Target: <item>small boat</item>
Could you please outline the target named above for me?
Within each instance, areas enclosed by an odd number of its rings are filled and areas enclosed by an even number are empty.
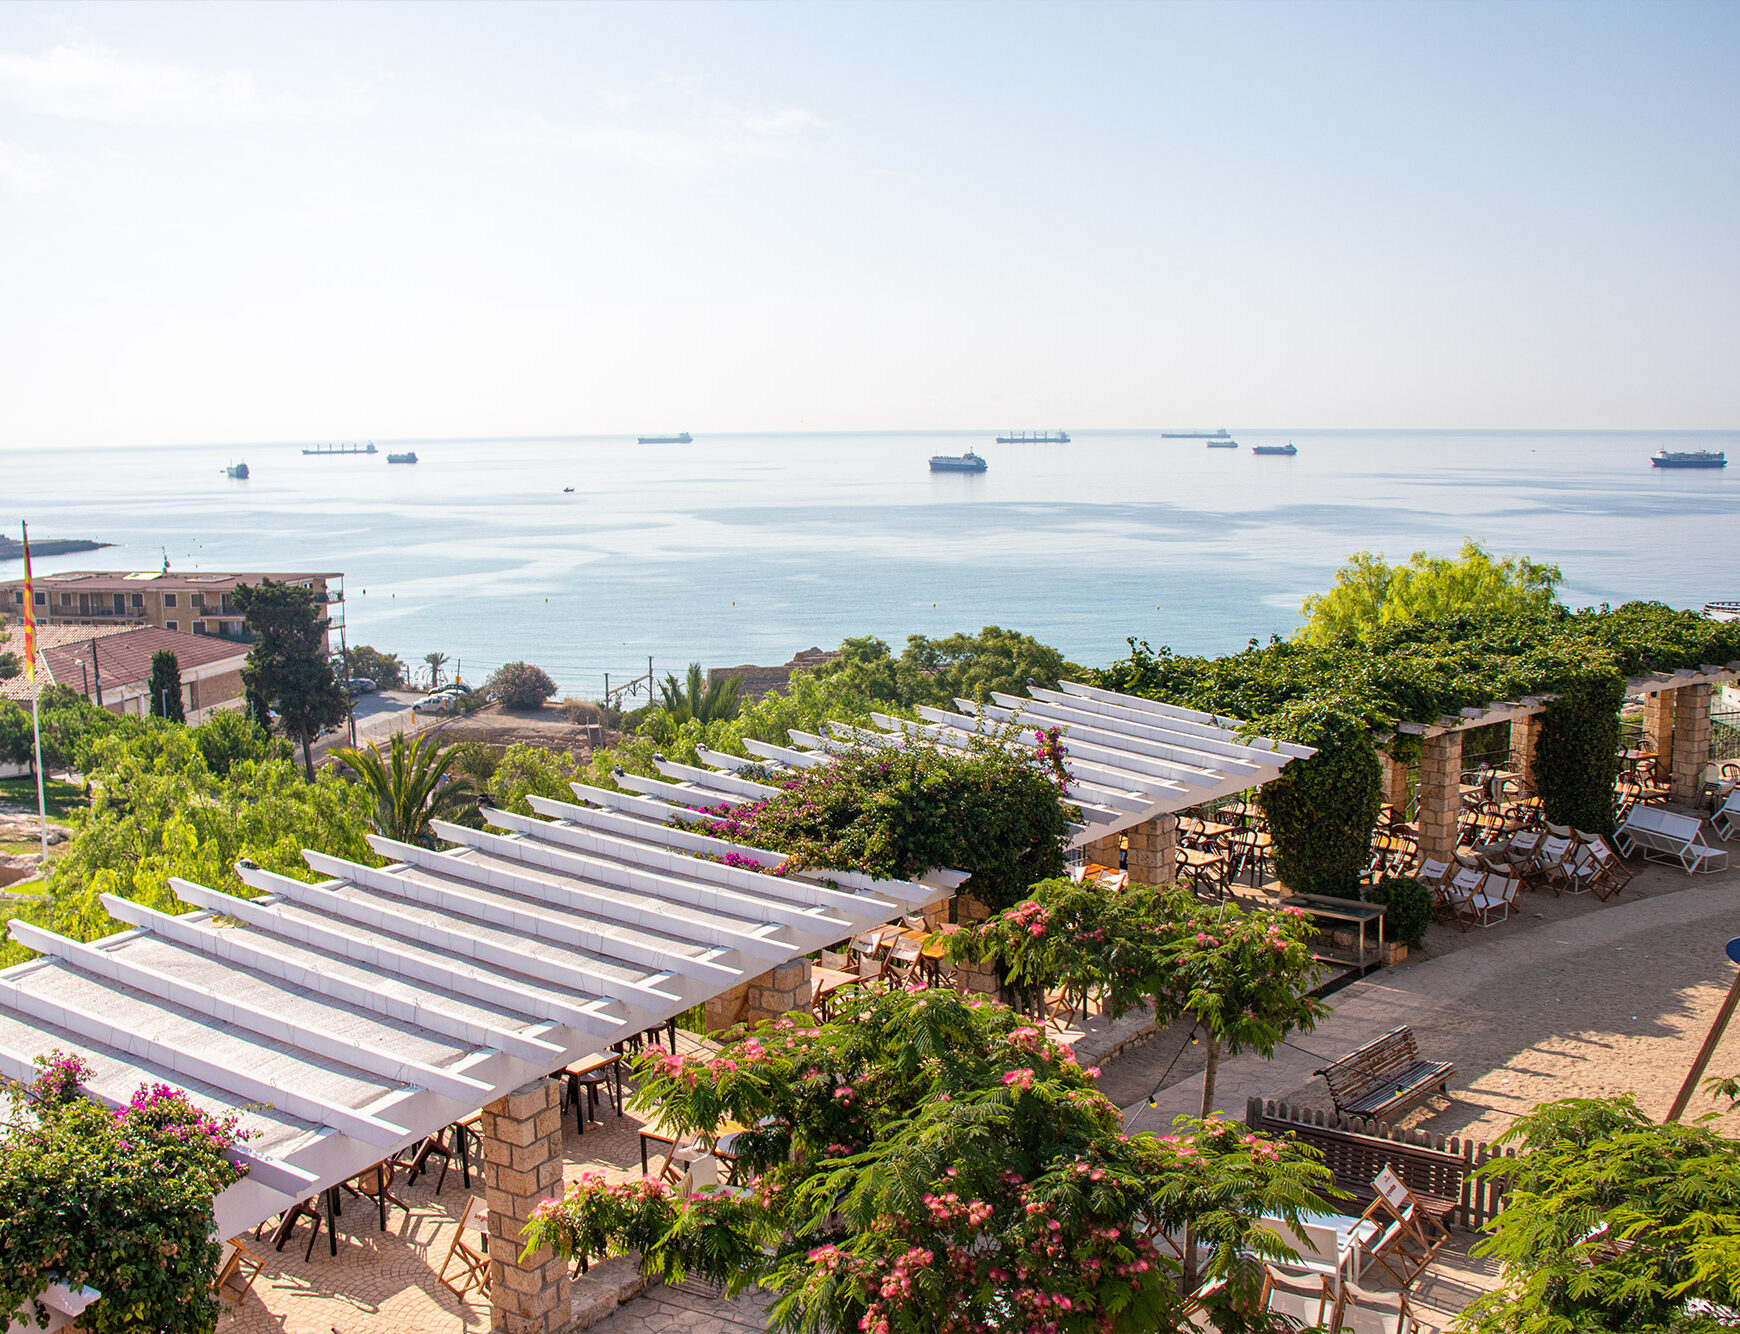
[[[1010,431],[996,437],[996,442],[1000,444],[1041,443],[1070,443],[1070,437],[1066,431]]]
[[[1285,446],[1266,445],[1254,446],[1252,450],[1253,455],[1265,455],[1294,456],[1298,452],[1293,443],[1289,441]]]
[[[1236,449],[1239,447],[1238,442],[1230,439],[1223,440],[1217,439],[1211,439],[1206,442],[1206,447],[1212,449]]]
[[[930,457],[929,466],[931,471],[981,473],[987,470],[987,461],[969,449],[965,454],[958,456],[938,455]]]
[[[390,464],[414,464],[418,462],[418,456],[413,450],[401,453],[389,453],[386,460]]]
[[[1229,434],[1225,428],[1212,432],[1200,432],[1196,431],[1182,432],[1162,432],[1162,439],[1205,439],[1214,440],[1229,439]]]
[[[1651,458],[1652,466],[1659,468],[1722,468],[1726,466],[1725,451],[1710,451],[1706,450],[1671,452],[1664,448]]]
[[[573,493],[575,489],[573,486],[563,487],[564,494]]]
[[[248,464],[244,461],[239,463],[226,466],[225,472],[226,476],[233,479],[244,480],[249,479],[250,473]]]
[[[638,443],[643,445],[656,444],[688,444],[693,442],[691,434],[685,431],[676,435],[656,436],[638,436]]]

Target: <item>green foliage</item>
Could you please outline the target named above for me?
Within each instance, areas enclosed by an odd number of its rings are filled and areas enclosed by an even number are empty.
[[[1618,712],[1624,693],[1623,681],[1616,673],[1592,673],[1560,684],[1559,697],[1545,710],[1535,749],[1534,772],[1547,820],[1609,837],[1615,824],[1613,789],[1619,766],[1620,734]]]
[[[743,679],[739,676],[723,677],[706,684],[700,663],[690,663],[685,682],[681,682],[672,674],[668,674],[660,685],[661,707],[672,724],[678,726],[691,719],[701,724],[732,719],[740,711]]]
[[[239,1139],[233,1117],[214,1119],[165,1086],[142,1086],[126,1106],[114,1112],[83,1096],[78,1084],[90,1073],[78,1058],[55,1052],[36,1056],[39,1075],[28,1084],[8,1087],[9,1110],[0,1137],[0,1312],[23,1312],[27,1321],[47,1322],[49,1312],[34,1302],[50,1281],[96,1288],[103,1294],[79,1320],[79,1328],[97,1334],[205,1334],[216,1326],[220,1308],[212,1287],[221,1250],[213,1238],[212,1197],[239,1177],[222,1153]]]
[[[513,744],[502,754],[488,782],[489,803],[496,808],[527,816],[536,816],[526,801],[527,795],[537,795],[569,802],[576,801],[570,783],[586,779],[583,768],[573,755],[566,751],[524,744]]]
[[[76,765],[82,766],[82,757],[91,742],[112,732],[123,725],[120,718],[102,709],[68,686],[55,684],[42,687],[37,702],[39,716],[43,765],[48,772],[70,770]],[[32,752],[27,748],[27,763]],[[26,728],[30,720],[26,711]]]
[[[453,819],[476,807],[476,791],[467,779],[449,777],[453,751],[441,749],[431,737],[421,736],[408,740],[402,731],[391,736],[388,751],[384,756],[379,746],[335,749],[334,755],[352,770],[359,785],[367,791],[372,803],[371,824],[377,833],[394,841],[431,846],[436,842],[430,822]]]
[[[1483,1176],[1503,1178],[1511,1197],[1473,1253],[1499,1260],[1505,1287],[1476,1301],[1462,1316],[1462,1326],[1479,1334],[1565,1334],[1604,1331],[1670,1334],[1730,1327],[1686,1309],[1691,1300],[1731,1307],[1740,1305],[1740,1145],[1701,1127],[1650,1122],[1629,1094],[1610,1099],[1571,1099],[1543,1105],[1517,1121],[1504,1138],[1521,1144],[1516,1156],[1494,1159],[1480,1170]]]
[[[445,667],[449,661],[449,656],[438,651],[429,653],[424,656],[423,661],[429,672],[428,686],[432,689],[441,684]]]
[[[505,709],[537,709],[558,692],[552,678],[539,667],[520,661],[505,664],[492,673],[483,689],[483,695],[500,703]]]
[[[966,750],[905,741],[856,747],[840,753],[833,763],[779,776],[776,796],[719,811],[718,836],[786,853],[792,866],[856,870],[882,877],[909,879],[940,866],[971,872],[963,889],[997,910],[1017,902],[1034,882],[1061,874],[1070,816],[1048,771],[1027,747],[1010,747],[1001,731],[975,736]]]
[[[178,657],[172,650],[159,650],[153,654],[148,689],[149,714],[179,723],[185,721],[185,717]]]
[[[1370,640],[1381,628],[1419,621],[1436,621],[1461,615],[1505,615],[1541,612],[1556,604],[1556,589],[1563,577],[1557,566],[1540,564],[1514,554],[1495,561],[1477,542],[1466,540],[1457,559],[1435,558],[1416,551],[1407,565],[1390,566],[1380,555],[1358,552],[1336,574],[1333,589],[1306,597],[1301,608],[1305,620],[1297,635],[1306,641],[1323,644],[1349,639]]]
[[[457,744],[451,748],[451,766],[453,771],[467,778],[478,792],[486,791],[499,766],[501,757],[493,746],[477,741],[465,741]]]
[[[30,765],[34,772],[34,743],[29,711],[10,700],[0,699],[0,763]]]
[[[1047,1328],[1063,1334],[1190,1329],[1176,1282],[1178,1267],[1152,1240],[1191,1225],[1210,1251],[1209,1272],[1229,1280],[1209,1309],[1235,1329],[1230,1300],[1254,1296],[1259,1271],[1246,1252],[1284,1256],[1283,1238],[1259,1220],[1266,1213],[1290,1219],[1317,1207],[1330,1175],[1291,1144],[1263,1140],[1226,1121],[1185,1122],[1175,1136],[1124,1135],[1121,1117],[1068,1052],[1023,1018],[995,1004],[944,990],[861,995],[834,1022],[816,1028],[779,1019],[743,1034],[706,1060],[652,1051],[639,1062],[637,1104],[679,1133],[712,1142],[729,1121],[752,1128],[737,1134],[731,1149],[754,1192],[736,1199],[715,1191],[677,1202],[657,1187],[578,1182],[563,1199],[540,1206],[526,1232],[529,1246],[551,1245],[564,1257],[633,1245],[650,1273],[699,1272],[737,1290],[761,1281],[776,1293],[772,1326],[791,1331],[863,1329],[898,1334],[964,1334],[969,1330]]]
[[[250,897],[234,864],[245,857],[272,871],[312,881],[300,851],[312,848],[372,865],[380,863],[363,840],[372,807],[367,792],[328,769],[308,784],[284,758],[242,758],[250,752],[206,731],[235,727],[227,722],[190,727],[130,718],[131,727],[92,741],[85,770],[93,785],[90,809],[70,815],[74,838],[49,867],[46,900],[22,915],[63,934],[87,941],[120,928],[101,906],[100,895],[108,892],[169,912],[185,910],[168,883],[175,876]],[[22,946],[0,943],[0,967],[28,956]],[[229,767],[221,775],[208,764],[202,741]],[[252,754],[282,749],[257,734]]]
[[[349,649],[344,655],[344,667],[347,678],[359,678],[373,681],[381,690],[396,689],[405,684],[405,665],[397,654],[385,653],[365,645]]]
[[[324,728],[336,726],[349,716],[349,698],[326,655],[325,636],[330,622],[322,616],[312,590],[267,579],[256,585],[237,585],[233,601],[257,639],[242,670],[243,685],[250,702],[250,716],[262,722],[261,704],[275,713],[282,732],[301,746],[307,780],[314,781],[311,746]]]
[[[679,723],[661,707],[652,707],[640,725],[640,733],[654,744],[644,748],[625,743],[594,768],[605,776],[618,761],[629,771],[652,775],[651,756],[655,748],[679,763],[697,763],[699,746],[746,757],[743,738],[790,746],[789,730],[820,731],[832,720],[861,726],[870,726],[872,709],[907,716],[911,711],[860,693],[858,681],[847,676],[800,672],[793,674],[786,694],[771,693],[742,707],[733,718],[701,722],[691,718]]]
[[[1384,920],[1388,937],[1403,942],[1411,949],[1421,948],[1432,920],[1433,904],[1431,891],[1418,880],[1407,876],[1391,876],[1382,880],[1365,891],[1365,901],[1385,906]]]
[[[1381,806],[1382,770],[1368,730],[1349,718],[1326,718],[1305,734],[1318,749],[1316,756],[1288,763],[1276,779],[1258,790],[1258,802],[1269,824],[1277,877],[1293,891],[1357,899],[1360,875],[1369,857],[1371,834]]]
[[[212,715],[203,723],[191,729],[190,733],[211,775],[225,779],[237,763],[245,761],[291,761],[295,752],[287,740],[272,736],[266,728],[237,712],[225,711]]]
[[[18,655],[10,651],[0,651],[0,680],[5,680],[13,678],[23,673],[23,664]]]
[[[835,679],[862,699],[897,703],[907,707],[924,704],[954,708],[957,697],[984,703],[993,691],[1025,696],[1027,682],[1054,689],[1060,679],[1081,673],[1056,650],[1020,632],[989,625],[975,635],[957,633],[938,640],[913,634],[897,661],[886,643],[873,637],[847,639],[841,644],[840,657],[815,669],[818,677]]]

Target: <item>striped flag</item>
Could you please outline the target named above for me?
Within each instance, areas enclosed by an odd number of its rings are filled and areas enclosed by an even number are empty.
[[[34,684],[37,651],[37,632],[28,541],[28,526],[24,523],[23,532],[25,655],[25,669],[28,681]]]

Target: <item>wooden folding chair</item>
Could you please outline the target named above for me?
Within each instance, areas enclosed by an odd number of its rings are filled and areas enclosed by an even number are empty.
[[[240,1238],[232,1238],[224,1243],[225,1252],[214,1282],[214,1289],[220,1299],[238,1310],[242,1307],[251,1288],[263,1265],[263,1260],[243,1244]]]
[[[1461,867],[1441,890],[1443,911],[1465,932],[1482,920],[1475,906],[1475,899],[1485,885],[1487,874],[1476,868]]]
[[[394,1205],[409,1214],[409,1207],[392,1192],[395,1176],[395,1168],[392,1160],[385,1160],[343,1183],[343,1189],[353,1196],[376,1203],[380,1230],[384,1232],[386,1228],[388,1204]]]
[[[915,937],[904,936],[897,940],[883,966],[883,978],[886,987],[904,989],[909,987],[917,973],[923,941]]]
[[[1295,1271],[1271,1262],[1264,1262],[1264,1279],[1257,1310],[1285,1317],[1299,1327],[1326,1326],[1337,1307],[1336,1285],[1330,1276],[1312,1271]]]
[[[1338,1302],[1327,1327],[1336,1334],[1415,1334],[1425,1328],[1412,1310],[1405,1292],[1369,1291],[1352,1284],[1344,1284]]]
[[[859,973],[866,983],[878,980],[883,976],[886,961],[880,956],[881,942],[880,930],[872,930],[861,934],[853,940],[851,950],[856,959]]]
[[[487,1209],[482,1198],[471,1197],[450,1242],[437,1274],[438,1280],[457,1296],[464,1297],[468,1291],[475,1290],[487,1297],[490,1291],[489,1266],[486,1252],[488,1230]],[[475,1229],[480,1235],[480,1249],[475,1249],[464,1241],[465,1233]],[[450,1278],[449,1271],[456,1263],[458,1267]]]
[[[1404,1288],[1408,1287],[1431,1262],[1450,1239],[1447,1229],[1427,1212],[1387,1165],[1372,1181],[1378,1195],[1362,1216],[1362,1220],[1376,1222],[1382,1230],[1367,1248],[1367,1270],[1373,1264],[1380,1266]]]
[[[1571,838],[1551,833],[1549,825],[1549,834],[1542,841],[1536,857],[1533,877],[1537,883],[1549,887],[1557,898],[1571,885],[1568,864],[1574,850]]]

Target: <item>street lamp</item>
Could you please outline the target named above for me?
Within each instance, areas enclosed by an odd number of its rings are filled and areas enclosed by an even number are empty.
[[[83,675],[84,685],[84,694],[87,701],[90,697],[89,673],[83,658],[75,658],[75,662],[81,669]]]

